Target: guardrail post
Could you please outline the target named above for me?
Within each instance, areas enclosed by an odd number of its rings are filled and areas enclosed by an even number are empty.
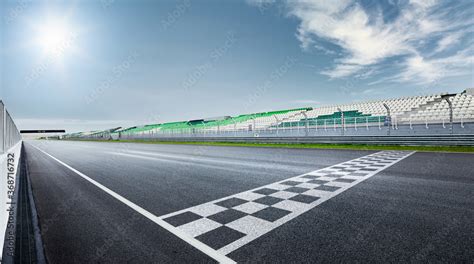
[[[237,130],[236,125],[237,125],[235,121],[234,121],[232,117],[231,116],[231,121],[233,124],[234,130],[233,128],[234,132],[234,137],[238,136],[237,135]]]
[[[449,112],[450,126],[450,134],[453,134],[453,110],[452,103],[450,99],[450,96],[448,96],[444,97],[444,98],[448,104],[449,108]]]
[[[203,121],[201,121],[201,123],[202,127],[198,130],[193,132],[196,134],[200,134],[200,135],[205,137],[206,135],[206,123]]]
[[[344,114],[342,110],[340,109],[342,108],[338,108],[336,109],[340,112],[341,118],[341,135],[344,136],[345,125],[344,124]]]

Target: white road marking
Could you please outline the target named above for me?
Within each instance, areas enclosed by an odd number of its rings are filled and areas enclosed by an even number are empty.
[[[173,218],[180,217],[182,213],[194,214],[196,219],[175,228],[184,231],[193,230],[191,236],[209,242],[208,236],[222,237],[222,235],[213,233],[226,228],[233,229],[225,231],[239,234],[239,236],[234,235],[234,240],[222,245],[214,246],[219,252],[226,255],[315,207],[395,164],[413,154],[415,152],[387,151],[382,151],[311,172],[247,191],[181,210],[159,217],[167,221],[173,221]],[[225,214],[228,209],[230,214],[236,214],[235,211],[241,212],[234,221],[224,224],[218,215]],[[211,215],[209,211],[217,211],[216,215]],[[200,221],[205,218],[216,221]],[[256,207],[255,202],[261,206]]]
[[[236,263],[226,256],[237,249],[315,207],[400,161],[413,154],[415,152],[383,151],[365,156],[291,178],[202,204],[158,217],[154,215],[109,189],[42,150],[35,147],[42,152],[136,211],[180,238],[212,258],[220,262],[231,263]],[[210,245],[219,240],[210,240],[201,238],[215,231],[230,232],[238,232],[238,237],[233,241],[224,244]],[[229,223],[224,224],[216,222],[215,214],[224,213],[231,209],[246,215]],[[177,226],[168,219],[174,216],[179,217],[183,213],[191,213],[201,217]],[[274,219],[263,219],[258,214],[268,209],[273,210],[283,210],[287,214]],[[244,203],[229,206],[217,203],[226,201],[232,198],[245,199]],[[276,204],[262,205],[257,199],[281,199]],[[119,153],[112,153],[121,155],[138,157],[153,160],[161,160],[160,158],[145,157],[131,154]],[[270,188],[275,193],[262,194],[253,192],[264,188]],[[310,201],[303,201],[297,199],[310,199]],[[311,197],[319,198],[311,201]],[[313,175],[319,177],[311,179]],[[305,187],[307,191],[300,191]],[[162,159],[169,162],[170,160]],[[224,230],[220,228],[228,228]]]
[[[43,153],[59,163],[70,170],[74,172],[83,178],[96,186],[129,207],[147,218],[168,231],[181,239],[215,260],[221,263],[236,263],[236,262],[222,254],[213,249],[207,245],[201,242],[189,235],[185,232],[180,230],[144,209],[120,195],[75,169],[58,159],[46,152],[33,145],[31,145]]]

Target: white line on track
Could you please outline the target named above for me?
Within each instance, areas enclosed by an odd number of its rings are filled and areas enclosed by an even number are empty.
[[[228,254],[253,240],[324,202],[406,158],[416,152],[390,151],[384,151],[375,153],[301,175],[254,189],[182,210],[158,217],[154,215],[111,190],[35,146],[34,147],[50,157],[136,211],[217,261],[224,263],[235,263],[232,259],[228,258]],[[253,192],[259,189],[269,189],[273,188],[276,193],[271,193],[270,196],[280,198],[281,202],[269,206],[274,208],[287,210],[287,215],[277,220],[270,220],[266,221],[253,216],[254,213],[269,207],[261,204],[256,204],[258,197],[262,198],[263,195]],[[223,225],[211,220],[214,214],[228,210],[218,205],[221,202],[236,198],[248,202],[234,208],[250,215]],[[229,244],[218,246],[202,236],[215,231],[221,227],[240,231],[242,237]],[[170,217],[190,212],[201,216],[201,219],[180,226],[176,226],[169,222]],[[171,161],[164,158],[140,156],[131,154],[119,153],[109,153],[155,160]],[[303,198],[307,199],[313,196],[319,199],[315,201],[291,200],[298,193],[303,194]],[[340,180],[335,179],[333,173],[340,174]],[[307,176],[313,176],[318,179],[312,182]],[[290,188],[283,182],[292,182]],[[304,188],[309,188],[307,192],[300,193]],[[351,173],[354,169],[361,172]],[[183,161],[173,161],[179,164]],[[290,190],[295,187],[299,190]]]
[[[129,207],[147,218],[194,247],[215,260],[222,263],[236,263],[236,262],[222,254],[213,249],[205,244],[191,237],[184,232],[178,229],[151,213],[132,202],[101,184],[84,174],[39,148],[33,145],[31,145],[43,153],[59,163],[70,170],[74,172],[83,178],[96,186]]]
[[[171,223],[185,215],[193,215],[192,221],[176,225],[176,229],[181,229],[197,239],[208,243],[221,253],[226,255],[306,212],[341,193],[397,163],[413,154],[415,152],[393,151],[382,151],[300,175],[243,192],[175,212],[159,217]],[[226,233],[229,237],[226,243],[216,244],[214,238],[222,238]],[[229,222],[221,217],[224,215],[230,215],[231,213],[237,215]]]

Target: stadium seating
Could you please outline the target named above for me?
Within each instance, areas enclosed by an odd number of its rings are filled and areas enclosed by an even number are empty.
[[[447,98],[452,102],[454,122],[474,122],[474,89],[468,89],[462,93],[454,94],[438,94],[369,101],[357,103],[283,110],[239,115],[234,117],[226,116],[215,118],[136,126],[128,128],[118,128],[101,131],[86,132],[70,134],[65,137],[108,137],[117,138],[122,135],[144,135],[165,134],[224,133],[228,132],[273,130],[290,129],[303,127],[334,126],[343,124],[357,128],[359,124],[367,126],[382,126],[390,120],[392,125],[412,124],[423,123],[442,123],[449,122],[450,113]],[[385,105],[391,110],[389,114]]]
[[[316,108],[305,113],[306,117],[302,115],[299,116],[301,121],[310,120],[323,120],[340,119],[339,109],[343,110],[346,125],[352,122],[364,122],[363,117],[368,117],[365,122],[376,123],[383,121],[388,114],[384,104],[390,108],[390,116],[397,124],[431,122],[436,121],[440,122],[449,121],[449,107],[447,101],[443,98],[444,94],[437,94],[435,95],[408,97],[359,103],[339,105]],[[449,97],[452,102],[453,108],[453,120],[459,122],[474,121],[474,95],[465,92],[458,94]],[[362,113],[359,115],[352,115],[352,113]],[[342,122],[336,120],[336,124]],[[303,123],[297,123],[297,125],[303,125]],[[322,124],[320,121],[315,124]]]
[[[436,100],[430,103],[411,112],[404,116],[402,121],[406,122],[411,120],[416,122],[417,121],[449,120],[450,111],[449,110],[449,106],[447,101],[443,99],[439,100]],[[474,120],[474,96],[469,94],[463,93],[465,94],[457,94],[449,99],[452,101],[453,113],[453,119],[460,121],[460,120],[465,121]]]
[[[331,114],[325,115],[319,115],[313,118],[305,118],[297,121],[283,122],[278,125],[278,127],[288,128],[300,126],[314,126],[319,125],[317,126],[327,125],[328,123],[333,124],[342,124],[342,116],[344,116],[344,120],[345,124],[353,124],[357,122],[361,123],[366,122],[370,122],[370,123],[383,121],[385,118],[385,116],[374,116],[370,114],[364,114],[356,110],[347,111],[339,112],[335,112]]]
[[[137,134],[170,133],[181,132],[189,132],[197,130],[204,132],[210,132],[242,130],[253,130],[264,129],[287,120],[293,116],[301,113],[301,112],[310,110],[312,108],[300,108],[298,109],[294,109],[259,113],[239,115],[235,117],[231,117],[221,120],[203,120],[199,122],[195,121],[185,121],[148,125],[120,130],[115,131],[114,133]]]

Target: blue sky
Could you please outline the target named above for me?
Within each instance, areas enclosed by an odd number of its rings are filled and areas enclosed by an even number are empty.
[[[0,70],[1,96],[20,128],[65,128],[69,131],[87,130],[264,111],[352,102],[381,98],[461,91],[474,86],[473,55],[473,30],[474,4],[470,1],[400,0],[374,1],[282,1],[262,0],[224,1],[210,0],[146,1],[142,0],[50,1],[1,1]]]

